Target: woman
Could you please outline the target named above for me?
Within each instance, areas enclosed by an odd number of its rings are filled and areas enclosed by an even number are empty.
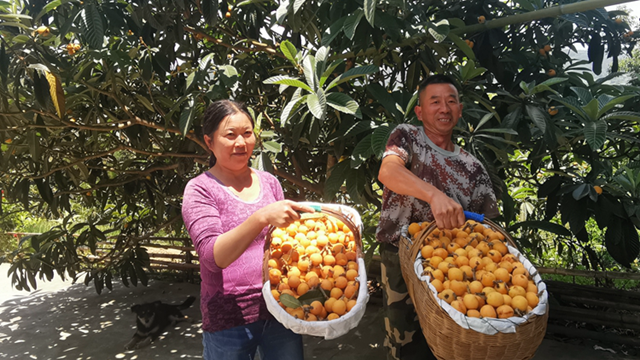
[[[257,349],[263,360],[276,359],[303,359],[302,338],[275,321],[268,312],[261,293],[264,246],[268,225],[283,227],[300,218],[298,211],[313,212],[311,208],[284,199],[283,190],[277,179],[268,173],[252,169],[248,166],[256,141],[253,120],[242,104],[227,100],[213,102],[205,111],[203,123],[204,141],[212,153],[209,170],[190,181],[185,188],[182,212],[184,221],[200,259],[201,279],[201,308],[203,319],[204,359],[253,359]]]

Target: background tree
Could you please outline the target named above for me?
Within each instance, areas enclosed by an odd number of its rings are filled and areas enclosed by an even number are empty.
[[[206,169],[208,155],[202,142],[201,115],[211,101],[230,97],[247,103],[254,113],[259,142],[253,164],[282,178],[287,198],[350,203],[374,217],[381,193],[376,171],[389,134],[397,124],[416,121],[412,110],[420,80],[433,72],[453,74],[459,83],[466,110],[458,134],[459,143],[485,162],[502,197],[503,225],[511,230],[523,229],[519,241],[540,256],[539,247],[533,240],[539,227],[563,235],[556,242],[557,250],[585,248],[584,224],[594,216],[607,235],[606,247],[617,262],[628,267],[639,251],[636,226],[640,217],[637,174],[637,114],[630,111],[637,89],[610,85],[584,71],[588,65],[599,74],[605,53],[615,59],[636,42],[626,23],[614,20],[622,14],[599,9],[491,27],[499,19],[511,19],[557,3],[550,1],[521,1],[516,4],[496,1],[382,2],[370,1],[194,1],[37,0],[0,2],[0,142],[0,185],[6,195],[0,216],[11,217],[18,203],[26,212],[63,220],[49,232],[21,239],[20,246],[9,258],[16,287],[36,286],[36,276],[51,278],[54,272],[84,277],[85,284],[93,281],[98,291],[111,284],[114,274],[126,283],[146,280],[147,254],[140,244],[154,234],[184,234],[180,213],[182,191],[187,181]],[[529,212],[527,203],[511,196],[514,184],[539,191],[547,200],[545,212]],[[581,44],[590,48],[590,64],[575,62],[564,51]],[[586,256],[583,263],[591,268],[601,266],[598,256]],[[108,253],[96,251],[98,242],[110,242]],[[573,163],[588,166],[575,171]]]

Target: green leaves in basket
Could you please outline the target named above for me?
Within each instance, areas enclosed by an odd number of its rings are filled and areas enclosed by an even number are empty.
[[[297,301],[298,301],[305,305],[309,305],[314,301],[320,301],[324,303],[324,301],[328,298],[321,288],[311,290],[306,293],[298,298]],[[289,294],[285,294],[283,295],[287,295]]]
[[[293,309],[297,308],[302,306],[302,303],[297,299],[293,296],[288,294],[281,294],[280,299],[281,302],[286,306]]]

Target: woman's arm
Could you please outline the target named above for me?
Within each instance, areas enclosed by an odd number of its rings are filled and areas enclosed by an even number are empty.
[[[272,225],[276,227],[283,227],[287,226],[294,221],[300,219],[300,214],[297,212],[313,212],[314,209],[289,200],[282,200],[266,206],[257,211],[247,218],[245,221],[235,228],[218,236],[214,244],[213,251],[215,261],[219,268],[225,268],[241,256],[251,243],[262,231],[267,226]]]

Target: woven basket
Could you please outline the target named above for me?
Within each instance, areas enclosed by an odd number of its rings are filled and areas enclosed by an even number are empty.
[[[353,209],[342,205],[310,203],[304,203],[320,210],[315,213],[305,213],[301,215],[301,220],[330,216],[341,221],[350,229],[353,234],[356,245],[357,262],[359,266],[358,271],[359,287],[356,304],[349,312],[337,319],[310,322],[295,318],[288,314],[284,310],[272,296],[268,274],[269,269],[268,264],[270,257],[270,246],[271,234],[274,228],[270,228],[265,245],[265,250],[263,262],[263,296],[269,312],[282,324],[287,328],[298,334],[324,337],[328,340],[337,338],[347,333],[358,325],[364,314],[369,297],[367,283],[367,276],[364,264],[364,254],[362,250],[362,224],[358,213]]]
[[[543,316],[532,315],[526,322],[518,326],[515,333],[498,333],[494,335],[489,335],[461,327],[450,316],[437,302],[427,283],[419,279],[414,268],[414,263],[422,247],[422,242],[436,227],[434,222],[418,235],[414,243],[406,237],[401,238],[399,246],[399,254],[402,271],[410,296],[414,303],[421,327],[428,344],[435,356],[441,360],[523,360],[532,358],[543,339],[546,332],[548,313],[548,307]],[[517,248],[511,237],[497,225],[489,220],[484,220],[483,224],[487,225],[504,235],[506,240],[512,247]]]

